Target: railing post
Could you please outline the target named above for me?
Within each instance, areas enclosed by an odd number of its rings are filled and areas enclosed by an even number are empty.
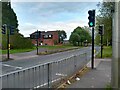
[[[87,60],[87,52],[85,52],[86,62]]]
[[[9,82],[8,78],[8,74],[7,76],[7,88],[9,88],[9,83],[8,80]]]
[[[39,68],[39,73],[38,71],[39,79],[39,86],[41,84],[40,80],[41,82],[40,70],[40,65]]]
[[[14,80],[13,87],[14,89],[16,87],[15,82],[15,72],[13,75]]]
[[[23,70],[23,86],[25,89],[25,70]]]
[[[49,62],[48,64],[48,88],[50,88],[50,76],[49,78],[50,74],[50,66],[49,68],[50,64]]]
[[[77,67],[76,62],[76,56],[74,56],[74,72],[76,69],[76,65]]]

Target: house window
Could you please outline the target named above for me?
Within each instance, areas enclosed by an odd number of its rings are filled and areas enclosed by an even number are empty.
[[[53,37],[51,36],[53,35],[49,35],[49,38]]]
[[[44,38],[48,38],[48,35],[44,35]]]
[[[52,35],[44,35],[44,39],[48,39],[52,38]]]

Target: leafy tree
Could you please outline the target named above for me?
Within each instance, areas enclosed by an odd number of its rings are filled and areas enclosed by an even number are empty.
[[[10,36],[10,41],[11,49],[22,49],[29,48],[33,48],[33,44],[32,44],[30,39],[22,37],[24,36],[18,33],[15,34]],[[6,49],[7,45],[7,42],[6,35],[3,36],[6,38],[3,38],[3,41],[2,46],[3,44],[2,49]]]
[[[9,2],[2,2],[2,24],[6,24],[9,25],[14,26],[16,32],[17,31],[18,33],[18,28],[17,30],[18,26],[18,22],[16,14],[12,8],[11,9],[11,5],[10,1],[8,0]]]
[[[112,42],[112,15],[111,10],[114,10],[115,3],[113,2],[103,2],[101,5],[100,9],[99,10],[100,13],[96,18],[97,23],[95,24],[97,25],[96,29],[98,33],[98,26],[102,24],[104,25],[104,29],[103,42],[106,46],[107,45]],[[96,40],[95,38],[97,45],[100,41],[99,37],[98,39],[99,35],[97,33]]]
[[[25,37],[18,32],[20,30],[16,29],[18,28],[18,22],[16,14],[12,8],[11,9],[11,5],[10,1],[8,0],[9,2],[1,2],[0,0],[0,5],[2,8],[2,25],[5,24],[7,24],[7,26],[14,26],[15,30],[14,28],[14,35],[10,35],[10,40],[11,48],[18,49],[28,48],[32,48],[33,47],[32,43],[30,39],[24,38]],[[2,36],[2,49],[6,49],[7,47],[7,35],[6,34],[2,35],[4,34],[0,35]],[[8,29],[9,31],[9,28]]]
[[[21,49],[28,48],[32,48],[33,46],[33,44],[31,44],[31,40],[27,38],[24,38],[23,35],[22,35],[18,33],[16,34],[11,36],[10,40],[11,48],[15,48],[16,49],[20,48]]]
[[[59,43],[63,42],[61,43],[63,43],[64,39],[67,38],[67,35],[65,31],[63,30],[57,30],[58,32],[59,39]]]
[[[77,42],[79,46],[80,41],[82,46],[83,42],[85,42],[87,40],[89,42],[91,42],[91,36],[89,32],[83,28],[79,27],[78,27],[75,29],[74,30],[71,34],[69,41],[72,43],[74,44],[72,45],[76,45]]]
[[[70,37],[70,40],[73,45],[76,46],[78,45],[79,47],[80,37],[77,33],[72,33]]]

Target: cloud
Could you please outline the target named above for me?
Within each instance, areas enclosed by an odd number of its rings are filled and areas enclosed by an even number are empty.
[[[35,24],[29,23],[25,23],[21,25],[20,24],[18,28],[19,28],[21,35],[22,33],[25,37],[29,37],[29,33],[30,34],[37,30],[38,28],[38,26],[33,25]]]
[[[48,2],[50,3],[46,2],[42,3],[44,2],[40,3],[34,3],[33,7],[32,5],[31,8],[29,10],[30,13],[35,13],[39,14],[39,15],[44,17],[45,15],[46,17],[50,16],[48,17],[53,16],[63,13],[78,13],[78,12],[82,14],[83,13],[88,10],[89,7],[85,7],[88,6],[91,4],[91,5],[95,5],[95,3],[90,3],[76,2],[71,2],[73,3],[69,2],[58,2],[60,3],[56,2]]]
[[[61,30],[65,30],[65,31],[67,34],[67,40],[68,40],[71,33],[72,31],[73,33],[73,31],[76,27],[81,26],[81,27],[85,26],[87,22],[75,20],[71,21],[73,20],[65,22],[51,22],[53,23],[48,22],[41,24],[34,25],[31,23],[26,23],[22,26],[20,26],[21,28],[20,29],[20,33],[24,34],[25,37],[29,37],[30,34],[38,30],[41,31],[48,31]]]
[[[87,25],[88,23],[88,19],[87,17],[88,13],[87,13],[89,9],[94,8],[95,8],[96,3],[92,3],[76,2],[71,3],[69,2],[59,2],[61,3],[53,2],[45,2],[34,2],[30,3],[30,2],[25,3],[21,2],[22,3],[15,2],[14,1],[13,6],[16,12],[19,22],[19,27],[20,33],[22,33],[25,37],[29,37],[29,35],[37,30],[42,31],[46,31],[61,30],[65,30],[67,34],[68,38],[67,38],[68,40],[71,33],[76,27],[80,26],[82,27]]]

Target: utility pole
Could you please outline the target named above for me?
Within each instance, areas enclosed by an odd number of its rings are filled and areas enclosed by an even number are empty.
[[[115,9],[113,13],[112,24],[112,62],[111,66],[112,64],[111,71],[111,84],[113,89],[118,90],[120,89],[120,1],[118,0],[119,1],[116,0],[115,5]]]

